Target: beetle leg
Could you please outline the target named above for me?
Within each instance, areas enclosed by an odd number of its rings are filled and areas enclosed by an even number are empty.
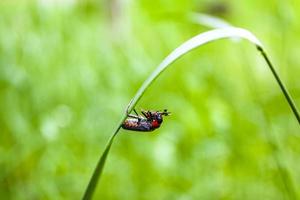
[[[133,111],[134,111],[136,115],[130,114],[128,112],[127,116],[133,118],[138,119],[138,123],[139,122],[143,119],[144,119],[141,115],[140,117],[134,108]]]
[[[147,119],[148,117],[147,113],[143,110],[141,112]]]
[[[140,119],[140,117],[135,115],[129,114],[127,114],[127,116],[132,118],[139,119]]]
[[[139,115],[135,109],[135,107],[133,110],[136,115],[138,118],[137,117],[138,120],[138,124],[141,120],[143,118],[140,116]]]
[[[129,109],[132,103],[133,99],[132,98],[126,108],[126,112],[128,116],[130,113],[129,114]]]
[[[136,115],[139,116],[139,115],[135,109],[135,107],[133,110]]]

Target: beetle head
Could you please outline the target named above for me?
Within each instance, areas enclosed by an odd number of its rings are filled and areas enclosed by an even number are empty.
[[[170,112],[166,111],[168,110],[166,109],[165,108],[163,112],[158,112],[160,111],[155,112],[153,116],[155,117],[153,118],[159,122],[157,123],[162,123],[163,119],[162,115],[163,117],[163,115],[168,116],[170,115]]]

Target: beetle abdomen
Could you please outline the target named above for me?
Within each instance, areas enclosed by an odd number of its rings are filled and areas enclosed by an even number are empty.
[[[152,128],[152,124],[149,122],[145,120],[141,121],[140,121],[136,119],[126,119],[122,125],[123,130],[124,129],[136,131],[140,131],[145,132],[155,130],[153,129]]]

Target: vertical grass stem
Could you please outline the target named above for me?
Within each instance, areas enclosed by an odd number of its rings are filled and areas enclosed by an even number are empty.
[[[300,126],[300,117],[299,112],[296,107],[295,104],[290,96],[289,92],[286,89],[286,88],[280,78],[268,57],[263,49],[259,46],[257,46],[257,48],[261,53],[269,67],[279,86],[285,97],[293,112]]]

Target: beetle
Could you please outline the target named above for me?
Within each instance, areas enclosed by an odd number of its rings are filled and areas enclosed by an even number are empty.
[[[121,126],[122,128],[127,130],[145,132],[149,132],[159,128],[163,121],[163,116],[168,116],[171,114],[166,109],[161,112],[162,111],[144,111],[142,110],[141,112],[143,116],[139,115],[134,108],[133,110],[136,115],[134,115],[127,113],[127,117]]]

